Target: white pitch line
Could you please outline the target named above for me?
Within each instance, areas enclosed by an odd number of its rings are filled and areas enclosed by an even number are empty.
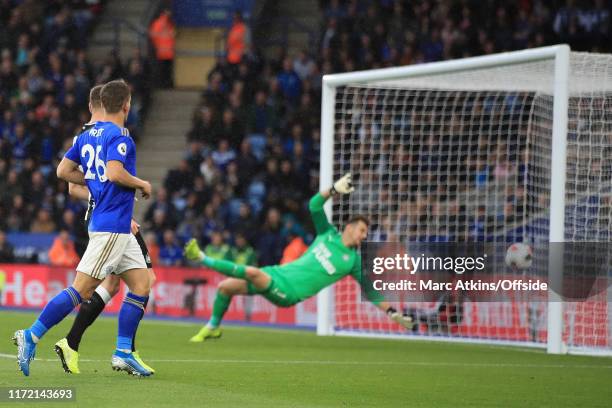
[[[529,364],[507,363],[464,363],[442,362],[408,362],[386,361],[348,361],[326,360],[251,360],[229,359],[147,359],[147,361],[154,363],[197,363],[224,364],[264,364],[281,365],[285,364],[294,365],[323,365],[374,366],[390,365],[405,366],[463,367],[524,368],[565,368],[604,369],[612,369],[612,365],[578,365],[556,364]],[[111,360],[93,359],[81,359],[80,362],[108,362]],[[0,353],[0,358],[16,359],[15,355]],[[57,359],[36,359],[36,361],[51,362],[57,362]]]

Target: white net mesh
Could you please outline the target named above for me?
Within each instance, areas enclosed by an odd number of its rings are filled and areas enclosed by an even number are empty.
[[[554,60],[544,60],[478,70],[342,86],[336,89],[333,173],[335,178],[350,170],[358,187],[354,194],[335,200],[333,210],[334,222],[340,227],[351,214],[365,214],[372,220],[370,241],[435,242],[477,241],[506,242],[526,241],[536,246],[548,241],[551,171],[555,171],[555,163],[551,163],[553,104]],[[569,94],[565,237],[567,241],[610,241],[612,198],[612,56],[571,53]],[[450,296],[429,303],[402,303],[401,308],[417,314],[421,324],[417,334],[542,343],[546,341],[546,303],[520,301],[497,303],[460,302]],[[612,349],[612,317],[604,291],[587,301],[566,304],[564,339],[570,346]],[[357,331],[380,334],[406,334],[368,303],[360,302],[359,288],[349,279],[336,284],[334,318],[337,331]],[[607,288],[607,279],[599,283]]]

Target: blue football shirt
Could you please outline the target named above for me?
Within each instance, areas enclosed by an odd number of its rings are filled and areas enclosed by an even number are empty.
[[[96,232],[130,233],[130,226],[134,204],[135,190],[110,182],[106,175],[106,167],[108,162],[113,160],[120,161],[131,175],[136,176],[136,156],[135,145],[127,129],[121,128],[110,122],[96,122],[94,126],[79,134],[75,142],[65,155],[65,157],[81,165],[83,170],[86,183],[95,204],[89,225],[89,231]]]

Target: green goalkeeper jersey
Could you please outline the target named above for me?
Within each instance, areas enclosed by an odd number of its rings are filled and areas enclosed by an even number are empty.
[[[325,200],[319,192],[310,200],[309,207],[317,235],[314,241],[303,255],[295,261],[279,266],[265,269],[274,271],[275,279],[279,279],[292,288],[294,293],[301,301],[315,295],[322,289],[349,275],[361,284],[361,257],[356,249],[345,246],[342,241],[342,236],[334,226],[328,222],[323,207]],[[383,300],[381,296],[374,292],[367,292],[367,298],[376,303]]]

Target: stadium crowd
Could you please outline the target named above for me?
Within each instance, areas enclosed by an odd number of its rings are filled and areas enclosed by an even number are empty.
[[[307,200],[318,188],[321,82],[322,74],[421,63],[568,42],[574,50],[606,52],[610,50],[609,2],[601,0],[576,2],[529,0],[515,2],[458,0],[445,2],[426,0],[412,2],[394,1],[329,0],[320,2],[324,18],[316,55],[308,49],[296,55],[283,55],[275,60],[265,60],[252,46],[238,63],[230,63],[221,57],[208,76],[208,85],[194,114],[193,127],[187,135],[187,151],[184,160],[169,173],[146,217],[147,226],[161,237],[176,231],[169,243],[195,236],[209,244],[208,253],[226,256],[232,243],[245,240],[258,255],[258,262],[263,265],[276,263],[283,257],[283,251],[310,239],[307,212]],[[482,234],[486,233],[485,206],[467,209],[441,195],[431,194],[430,185],[420,182],[421,194],[401,208],[412,211],[411,220],[405,220],[413,234],[446,235],[441,239],[448,239],[449,234]],[[516,151],[509,162],[489,167],[486,162],[465,163],[471,170],[462,176],[476,188],[521,169]],[[522,214],[526,203],[516,198],[520,191],[512,191],[513,202],[494,203],[500,214],[489,224],[497,226]],[[430,231],[426,219],[443,213],[447,219],[460,224],[457,231]],[[389,232],[384,221],[374,227],[374,235],[380,238],[388,237]]]
[[[451,1],[325,0],[320,2],[323,17],[317,49],[266,60],[252,42],[237,62],[220,57],[208,76],[208,83],[194,115],[192,128],[186,136],[186,157],[169,171],[163,187],[157,191],[143,222],[154,257],[164,264],[181,264],[181,243],[193,236],[204,242],[208,254],[264,265],[278,263],[285,249],[297,255],[311,236],[307,212],[307,200],[318,188],[321,82],[323,74],[434,61],[567,42],[576,50],[610,52],[610,4],[607,0],[565,1],[522,0],[516,2],[455,0]],[[87,91],[92,84],[122,76],[132,85],[135,94],[129,127],[135,137],[148,96],[149,71],[145,60],[138,53],[129,61],[120,61],[115,55],[95,65],[85,57],[86,37],[103,5],[93,1],[71,1],[70,9],[60,0],[46,2],[3,0],[0,9],[0,216],[0,231],[68,231],[78,237],[84,234],[79,220],[84,206],[68,197],[65,183],[57,181],[52,170],[81,124],[87,121]],[[496,177],[493,170],[481,169],[480,176],[470,178],[475,185]],[[420,201],[406,204],[412,208],[449,206]],[[507,163],[511,169],[518,163]]]
[[[122,77],[130,83],[133,89],[132,108],[128,126],[133,136],[137,137],[142,115],[147,104],[149,91],[147,62],[137,51],[129,61],[123,61],[111,53],[106,60],[95,63],[87,58],[87,39],[103,9],[104,1],[92,0],[64,1],[3,0],[0,5],[0,232],[36,232],[43,233],[66,231],[75,237],[78,247],[83,245],[86,235],[81,221],[85,208],[84,204],[68,197],[66,182],[56,180],[55,167],[83,124],[89,120],[88,101],[89,89],[95,84]],[[13,259],[7,255],[3,259]]]

